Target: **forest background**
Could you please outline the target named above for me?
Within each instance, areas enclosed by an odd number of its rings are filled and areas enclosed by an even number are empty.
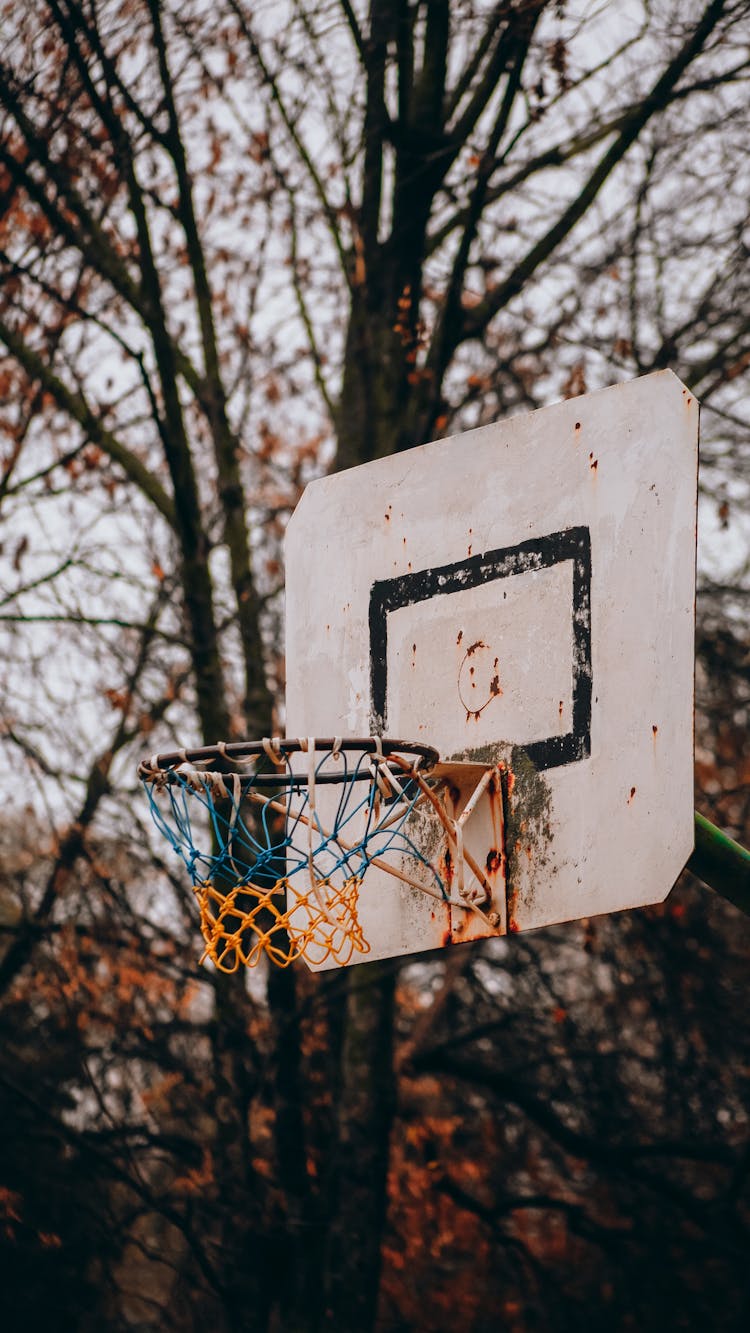
[[[750,6],[746,1],[290,0],[30,0],[0,5],[0,587],[3,807],[0,816],[0,1267],[6,1328],[148,1330],[745,1329],[748,1318],[748,920],[686,875],[664,905],[425,958],[316,976],[294,969],[227,978],[200,966],[196,911],[186,879],[154,840],[135,771],[141,755],[180,744],[283,732],[283,529],[310,478],[669,365],[702,401],[696,805],[738,838],[750,834],[748,547],[750,316]]]

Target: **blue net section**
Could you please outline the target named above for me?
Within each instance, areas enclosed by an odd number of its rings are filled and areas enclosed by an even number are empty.
[[[368,869],[374,864],[401,881],[443,900],[449,895],[441,877],[414,840],[414,814],[421,801],[431,809],[424,754],[402,753],[376,739],[365,742],[267,741],[241,746],[219,746],[207,751],[155,757],[139,767],[156,826],[184,862],[196,892],[206,956],[225,973],[258,963],[263,956],[282,967],[302,957],[315,967],[330,962],[345,966],[355,953],[366,955],[369,949],[358,918],[359,892]]]

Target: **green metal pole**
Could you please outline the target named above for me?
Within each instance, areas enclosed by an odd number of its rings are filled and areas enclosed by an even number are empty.
[[[687,864],[687,869],[702,880],[719,894],[750,916],[750,852],[725,834],[696,811],[695,816],[695,849]]]

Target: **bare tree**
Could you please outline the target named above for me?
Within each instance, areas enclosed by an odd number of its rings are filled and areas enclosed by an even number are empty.
[[[35,872],[21,864],[10,883],[0,981],[8,1017],[22,998],[44,1008],[44,973],[80,978],[59,1028],[61,1050],[76,1032],[77,1119],[44,1102],[51,1073],[30,1089],[8,1075],[8,1096],[49,1118],[80,1163],[96,1159],[125,1244],[98,1257],[120,1281],[163,1264],[173,1278],[155,1282],[153,1323],[191,1327],[189,1311],[165,1298],[188,1271],[205,1319],[236,1327],[373,1327],[388,1223],[388,1169],[403,1121],[393,1042],[406,1013],[396,995],[396,968],[357,968],[350,984],[271,976],[264,997],[187,964],[195,911],[178,875],[154,856],[132,788],[136,755],[165,741],[269,734],[280,716],[279,537],[305,479],[328,466],[346,467],[509,412],[670,363],[705,402],[705,513],[718,516],[711,576],[723,617],[703,635],[708,683],[727,633],[734,680],[741,680],[742,515],[747,428],[743,396],[750,356],[746,282],[747,3],[604,5],[592,12],[542,0],[300,3],[260,10],[240,0],[35,0],[6,12],[0,66],[0,319],[3,457],[0,495],[10,569],[2,592],[4,727],[15,831],[29,801],[47,834]],[[497,1070],[452,1063],[450,1076],[510,1096]],[[432,1018],[469,994],[458,968]],[[128,967],[138,976],[144,1009],[127,1022]],[[96,987],[95,937],[118,985]],[[726,818],[738,832],[748,802],[737,794]],[[139,854],[123,862],[120,840],[138,830]],[[473,1200],[492,1226],[502,1205]],[[748,781],[731,757],[731,789]],[[534,1123],[537,1103],[529,1095],[520,1110]],[[580,1132],[596,1146],[602,1121]],[[559,1095],[542,1079],[540,1098]]]

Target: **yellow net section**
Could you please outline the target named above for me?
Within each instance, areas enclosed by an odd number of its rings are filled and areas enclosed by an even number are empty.
[[[265,955],[277,966],[285,967],[302,957],[314,967],[331,961],[344,967],[356,952],[365,956],[370,950],[357,917],[357,904],[362,877],[350,876],[340,886],[321,878],[304,889],[282,876],[271,888],[246,883],[221,892],[210,880],[195,885],[202,934],[206,945],[202,961],[208,957],[220,971],[232,974],[242,966],[255,966]]]

